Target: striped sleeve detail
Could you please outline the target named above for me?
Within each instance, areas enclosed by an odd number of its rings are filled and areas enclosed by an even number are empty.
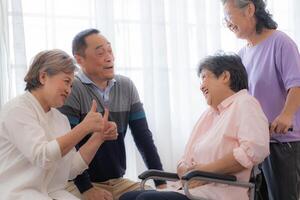
[[[67,116],[69,121],[72,126],[75,126],[80,123],[80,119],[78,117],[67,115],[69,116]]]
[[[132,121],[142,119],[146,117],[145,112],[143,111],[138,112],[130,113],[129,117],[129,121]]]

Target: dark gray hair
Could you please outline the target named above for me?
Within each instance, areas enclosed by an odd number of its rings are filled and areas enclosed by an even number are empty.
[[[211,72],[218,78],[223,72],[228,71],[230,74],[230,88],[235,92],[237,92],[243,89],[248,89],[248,78],[246,70],[242,62],[240,57],[237,54],[231,53],[218,52],[215,55],[209,56],[203,59],[200,63],[198,69],[198,75],[199,77],[203,69],[209,70]]]
[[[254,12],[256,19],[256,31],[259,35],[262,32],[263,28],[272,29],[277,29],[278,25],[277,24],[272,18],[272,16],[266,8],[266,4],[264,0],[221,0],[221,1],[223,5],[229,1],[234,1],[235,6],[240,9],[244,8],[252,2],[255,7],[255,14]]]
[[[92,29],[87,29],[80,32],[75,36],[72,42],[72,52],[73,56],[78,55],[83,56],[84,58],[85,54],[85,50],[87,47],[87,45],[85,39],[88,36],[94,34],[99,34],[100,32],[99,30],[91,28]]]
[[[39,78],[40,73],[42,72],[46,72],[48,76],[52,76],[57,74],[61,72],[68,73],[73,73],[77,68],[75,64],[75,60],[69,56],[66,52],[63,51],[58,49],[53,49],[55,50],[46,50],[39,53],[35,56],[24,79],[26,83],[25,91],[26,90],[30,91],[39,88],[41,85]]]

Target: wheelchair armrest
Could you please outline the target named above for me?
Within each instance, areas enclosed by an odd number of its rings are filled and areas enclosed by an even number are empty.
[[[231,175],[219,174],[210,172],[200,171],[191,171],[187,173],[182,177],[182,179],[187,181],[193,178],[197,177],[201,177],[213,179],[228,181],[237,181],[237,178],[235,176]]]
[[[239,187],[248,188],[250,189],[250,199],[254,199],[255,185],[254,183],[248,182],[238,181],[236,177],[237,176],[214,173],[202,171],[190,171],[183,176],[182,179],[186,181],[184,184],[184,190],[185,194],[189,199],[202,200],[206,200],[206,199],[199,197],[196,196],[190,193],[189,188],[189,182],[193,180],[198,180],[208,182],[213,182],[218,183],[231,185]]]
[[[177,174],[176,173],[166,172],[159,170],[148,170],[144,172],[138,176],[138,178],[143,180],[146,179],[153,177],[159,177],[169,179],[178,179],[179,181],[179,178]]]
[[[138,176],[138,178],[142,180],[141,182],[141,186],[140,186],[143,191],[145,189],[145,185],[146,181],[150,179],[157,180],[174,181],[178,181],[179,179],[178,175],[175,173],[166,172],[159,170],[147,170]]]

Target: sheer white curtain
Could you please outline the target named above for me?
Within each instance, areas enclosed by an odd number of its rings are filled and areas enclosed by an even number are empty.
[[[227,51],[236,51],[243,45],[243,41],[237,40],[234,35],[222,26],[222,7],[219,0],[38,0],[14,0],[9,9],[3,9],[1,3],[1,25],[7,23],[7,12],[10,28],[9,35],[11,40],[10,47],[10,65],[4,64],[5,60],[1,59],[1,71],[5,70],[0,76],[15,77],[14,79],[5,80],[1,78],[1,87],[9,90],[1,90],[1,102],[5,101],[12,96],[4,97],[11,91],[15,91],[14,95],[22,92],[18,88],[23,87],[24,67],[38,51],[45,49],[60,48],[71,53],[71,40],[76,33],[85,28],[94,27],[98,28],[111,42],[115,53],[117,73],[129,76],[135,83],[138,89],[146,111],[147,118],[165,169],[174,171],[177,161],[183,153],[184,146],[196,121],[205,108],[206,104],[199,90],[198,78],[196,74],[197,64],[201,58],[220,49]],[[287,33],[300,45],[300,16],[297,9],[300,5],[299,0],[268,0],[268,7],[279,25],[279,28]],[[128,169],[126,176],[136,180],[137,175],[145,169],[131,137],[126,137]],[[2,49],[8,49],[7,25],[1,26],[6,34],[5,38],[1,33],[1,55],[8,59],[8,54],[3,53]]]
[[[0,1],[0,48],[0,108],[9,98],[9,89],[8,91],[9,80],[8,75],[9,77],[9,60],[8,62],[9,57],[9,53],[8,24],[8,7],[7,3],[9,3],[5,0],[1,0],[3,1]]]
[[[1,74],[1,106],[5,103],[10,99],[18,94],[22,93],[24,90],[24,83],[23,79],[25,74],[27,70],[26,64],[25,45],[25,40],[23,20],[22,13],[22,7],[21,0],[13,0],[9,1],[5,0],[1,0],[1,17],[0,21],[1,25],[1,36],[0,34],[1,42],[1,64],[0,68]]]
[[[176,162],[181,154],[193,125],[204,108],[205,104],[199,91],[199,86],[196,73],[196,65],[202,56],[222,48],[221,41],[220,22],[221,14],[214,10],[220,10],[220,3],[216,1],[156,0],[148,0],[144,1],[134,0],[125,1],[121,0],[102,0],[96,2],[96,22],[103,34],[108,36],[115,47],[116,65],[118,72],[132,78],[137,86],[144,104],[151,129],[162,160],[166,170],[175,170]],[[134,177],[145,168],[135,148],[132,140],[128,136],[128,177]],[[211,17],[209,13],[217,13]]]

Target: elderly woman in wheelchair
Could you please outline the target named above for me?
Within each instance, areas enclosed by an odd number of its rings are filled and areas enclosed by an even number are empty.
[[[248,94],[248,84],[247,73],[239,57],[234,54],[227,54],[221,53],[205,58],[200,64],[198,70],[198,74],[201,80],[201,84],[200,88],[206,100],[209,107],[202,115],[196,124],[191,135],[182,158],[178,163],[177,170],[177,174],[153,171],[147,172],[139,176],[143,179],[154,178],[162,178],[168,180],[182,179],[177,182],[178,187],[170,187],[163,191],[145,190],[130,192],[123,195],[119,200],[177,200],[200,199],[227,200],[247,200],[253,197],[253,192],[249,192],[249,187],[253,191],[254,185],[249,182],[251,172],[253,167],[263,161],[265,157],[269,154],[269,137],[268,122],[259,104],[256,99]]]

